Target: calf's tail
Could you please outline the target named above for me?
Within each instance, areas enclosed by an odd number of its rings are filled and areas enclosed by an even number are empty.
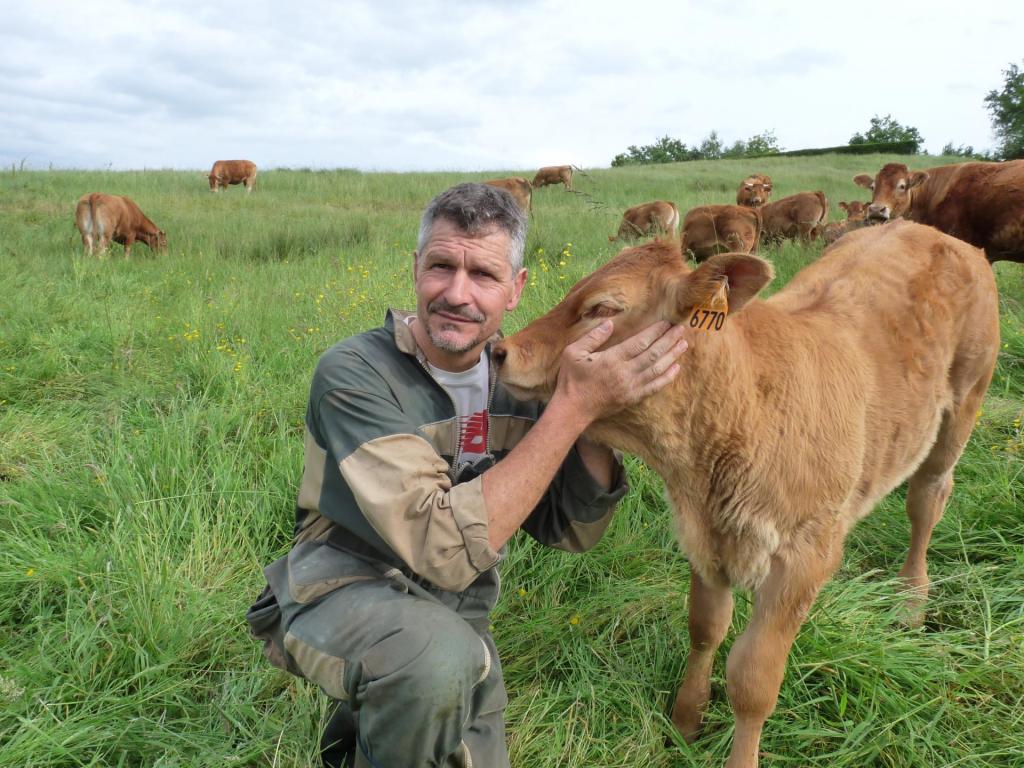
[[[99,245],[104,242],[104,224],[102,215],[98,215],[99,211],[97,209],[95,197],[89,197],[89,214],[91,222],[91,233],[95,242]]]
[[[669,218],[668,227],[668,232],[674,236],[678,233],[679,219],[679,213],[678,208],[673,202],[672,207],[672,211]]]

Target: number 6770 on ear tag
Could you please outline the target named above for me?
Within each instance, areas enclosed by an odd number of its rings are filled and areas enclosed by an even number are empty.
[[[695,306],[689,318],[688,325],[697,329],[709,331],[718,331],[722,329],[728,312],[728,280],[723,280],[717,290],[701,303]]]

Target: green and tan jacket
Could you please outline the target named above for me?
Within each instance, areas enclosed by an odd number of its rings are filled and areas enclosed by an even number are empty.
[[[314,374],[306,418],[304,469],[296,510],[296,545],[321,544],[375,558],[406,570],[444,590],[461,592],[494,567],[502,555],[488,544],[488,519],[480,475],[516,445],[540,416],[541,404],[517,401],[504,390],[491,369],[487,456],[476,463],[454,467],[460,436],[452,398],[431,376],[406,320],[410,314],[389,311],[384,326],[341,341],[323,353]],[[541,543],[570,551],[582,551],[594,545],[607,527],[616,502],[627,492],[621,465],[613,492],[597,485],[574,448],[523,528]]]

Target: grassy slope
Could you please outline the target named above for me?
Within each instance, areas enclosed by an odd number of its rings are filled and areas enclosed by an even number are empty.
[[[324,697],[266,664],[244,631],[243,612],[261,585],[260,567],[286,549],[301,464],[301,426],[309,377],[318,354],[336,339],[379,323],[386,306],[411,306],[410,267],[419,212],[432,195],[454,181],[513,174],[502,170],[484,175],[268,171],[250,197],[237,188],[212,197],[200,172],[7,172],[0,176],[0,653],[0,765],[312,765]],[[851,535],[841,575],[827,587],[796,642],[776,713],[761,743],[772,764],[848,766],[1024,765],[1020,746],[1024,723],[1024,524],[1022,512],[1021,406],[1024,378],[1024,269],[999,264],[1004,342],[997,375],[964,459],[947,516],[937,529],[930,558],[937,585],[926,632],[896,626],[895,574],[905,550],[907,528],[899,491]],[[718,765],[729,747],[731,715],[721,690],[724,654],[716,668],[717,694],[704,740],[666,750],[667,712],[688,643],[686,628],[687,567],[675,548],[658,478],[634,462],[631,493],[599,548],[576,558],[515,540],[503,571],[505,592],[494,619],[511,698],[508,716],[513,764],[524,766]],[[757,169],[773,175],[776,196],[822,188],[832,203],[866,197],[850,177],[879,168],[888,158],[835,156],[604,170],[577,177],[578,196],[553,187],[536,191],[528,252],[531,280],[524,302],[506,326],[512,331],[547,309],[574,281],[616,252],[607,240],[625,206],[660,197],[690,206],[732,200],[740,178]],[[156,259],[140,244],[132,261],[83,258],[71,217],[75,199],[87,190],[129,194],[170,236],[170,253]],[[790,245],[771,252],[781,285],[819,250]],[[734,629],[741,628],[748,607],[741,597]]]

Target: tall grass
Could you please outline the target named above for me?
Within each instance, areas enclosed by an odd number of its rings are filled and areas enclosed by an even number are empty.
[[[261,567],[287,549],[300,470],[302,421],[310,376],[318,355],[337,339],[380,323],[387,306],[412,307],[411,262],[419,213],[431,196],[452,183],[525,172],[384,174],[276,170],[261,172],[251,196],[236,188],[211,196],[203,172],[7,172],[0,173],[0,657],[0,766],[116,766],[311,765],[326,711],[322,694],[268,666],[244,630],[243,612],[262,584]],[[849,766],[1024,766],[1024,540],[1021,421],[1024,390],[1024,269],[999,264],[1003,342],[997,374],[958,473],[956,490],[930,550],[935,595],[924,630],[901,629],[895,574],[906,548],[907,528],[898,491],[852,534],[841,572],[825,589],[794,645],[778,708],[761,742],[767,764]],[[599,547],[577,558],[514,539],[503,567],[504,592],[493,619],[511,698],[507,715],[513,764],[521,766],[635,766],[718,765],[727,753],[733,720],[722,690],[724,652],[715,671],[716,692],[704,738],[689,747],[675,738],[667,716],[685,655],[688,569],[675,547],[659,479],[639,462],[629,461],[632,490]],[[531,275],[523,303],[506,324],[513,331],[552,306],[572,283],[617,252],[607,240],[626,206],[663,197],[681,208],[733,200],[739,180],[753,170],[771,174],[777,195],[822,188],[832,202],[865,198],[850,178],[892,158],[826,156],[615,169],[576,174],[577,195],[552,187],[536,190],[527,257]],[[130,195],[169,236],[169,252],[156,257],[140,244],[127,262],[116,245],[103,259],[84,257],[72,221],[74,201],[89,190]],[[766,253],[777,265],[774,291],[821,250],[790,243]],[[750,610],[742,596],[727,646]]]

